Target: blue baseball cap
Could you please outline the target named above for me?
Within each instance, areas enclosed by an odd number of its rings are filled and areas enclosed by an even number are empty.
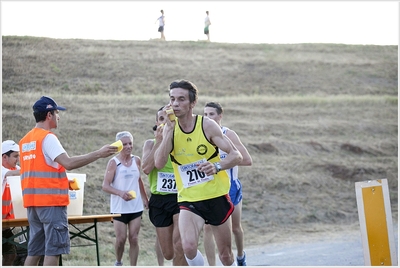
[[[55,110],[65,110],[67,109],[61,106],[58,106],[56,102],[51,98],[46,96],[42,96],[33,106],[34,113],[35,112],[45,112]]]

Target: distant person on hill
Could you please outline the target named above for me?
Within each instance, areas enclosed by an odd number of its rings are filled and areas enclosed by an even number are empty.
[[[158,32],[162,33],[161,34],[160,40],[165,40],[164,29],[165,23],[165,19],[164,12],[165,11],[161,10],[160,9],[161,15],[156,21],[156,24],[158,20],[159,24]]]
[[[211,23],[209,16],[209,11],[206,11],[205,25],[204,29],[204,33],[207,37],[207,41],[210,42],[209,25],[210,27]]]
[[[102,187],[103,191],[111,194],[110,201],[110,212],[113,214],[121,214],[121,217],[114,217],[113,221],[116,237],[115,247],[116,261],[114,266],[123,266],[122,260],[128,231],[128,240],[130,245],[129,252],[130,265],[136,267],[139,253],[139,246],[138,239],[142,215],[144,208],[148,209],[148,199],[141,176],[140,167],[141,169],[141,161],[138,156],[132,155],[133,143],[133,137],[131,133],[127,131],[123,131],[116,134],[116,141],[120,140],[123,144],[123,149],[108,162]],[[132,196],[131,190],[134,191],[135,196]]]
[[[107,157],[117,152],[117,146],[105,145],[100,149],[87,154],[70,157],[65,150],[56,136],[50,129],[57,129],[60,118],[59,110],[67,110],[59,105],[51,97],[43,96],[33,104],[33,113],[37,125],[23,137],[19,143],[20,150],[21,180],[23,203],[27,211],[27,216],[29,224],[29,231],[28,254],[24,266],[37,266],[40,259],[44,254],[43,266],[58,266],[60,254],[70,254],[70,239],[68,227],[67,208],[69,202],[69,182],[67,177],[66,170],[71,170],[82,167],[99,159]]]
[[[236,258],[238,266],[247,266],[246,259],[246,255],[244,251],[244,232],[241,224],[242,202],[242,185],[238,177],[238,165],[226,171],[230,178],[230,190],[229,192],[230,198],[234,205],[235,209],[231,216],[232,224],[232,231],[234,235],[237,252],[237,258]],[[241,141],[236,132],[226,127],[222,126],[223,109],[220,103],[214,102],[207,102],[204,108],[204,116],[214,120],[220,126],[222,131],[232,142],[240,152],[242,154],[243,158],[239,165],[242,166],[252,166],[252,159],[248,151]],[[215,246],[211,228],[209,225],[205,225],[204,230],[204,246],[208,262],[210,266],[216,266],[215,257]],[[222,159],[226,158],[226,153],[221,150],[219,150]]]
[[[165,259],[172,260],[173,266],[187,266],[186,258],[184,258],[178,223],[180,210],[179,210],[176,184],[172,164],[170,158],[162,169],[155,168],[154,153],[160,145],[162,140],[162,128],[168,118],[163,111],[163,106],[157,111],[156,118],[156,124],[153,129],[155,138],[146,140],[143,147],[142,162],[143,172],[149,176],[151,196],[149,203],[149,219],[156,228],[157,236],[159,242]]]
[[[17,164],[19,160],[19,145],[12,140],[7,140],[2,143],[2,219],[13,219],[15,218],[12,201],[10,185],[7,181],[8,176],[20,176],[20,168]],[[15,245],[7,242],[7,243],[2,244],[2,254],[3,258],[2,263],[3,266],[13,266],[13,263],[16,257],[16,249]],[[7,227],[2,229],[2,238],[9,238],[14,235],[11,228]]]
[[[178,194],[178,203],[180,208],[179,227],[185,258],[190,266],[204,266],[204,259],[198,248],[199,237],[205,223],[210,224],[214,234],[220,258],[222,264],[227,266],[236,265],[234,254],[232,250],[232,234],[230,216],[234,210],[234,206],[229,197],[230,180],[226,170],[238,165],[242,160],[242,156],[230,140],[223,134],[221,129],[216,122],[206,117],[194,114],[193,110],[198,100],[198,91],[196,85],[187,80],[178,80],[171,83],[169,92],[170,102],[163,110],[163,116],[167,117],[167,111],[172,108],[177,120],[166,120],[163,129],[163,135],[162,140],[155,153],[155,167],[159,169],[164,167],[170,158],[173,165]],[[220,158],[218,147],[228,154],[224,159]]]

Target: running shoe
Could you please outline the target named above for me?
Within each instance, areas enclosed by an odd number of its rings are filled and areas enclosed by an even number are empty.
[[[237,256],[237,265],[240,266],[247,266],[246,259],[246,254],[244,250],[243,253],[244,251],[244,255],[242,259],[239,259]]]

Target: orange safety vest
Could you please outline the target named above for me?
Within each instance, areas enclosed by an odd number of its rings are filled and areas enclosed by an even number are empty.
[[[4,193],[3,191],[2,200],[2,219],[14,219],[15,217],[13,208],[12,201],[10,186],[8,183],[6,183]],[[16,170],[16,168],[12,168],[9,170]]]
[[[67,206],[69,203],[69,186],[65,168],[61,165],[57,168],[47,165],[42,149],[42,143],[47,134],[53,134],[50,131],[39,128],[34,128],[23,137],[20,141],[20,167],[23,204],[25,208],[34,206]]]

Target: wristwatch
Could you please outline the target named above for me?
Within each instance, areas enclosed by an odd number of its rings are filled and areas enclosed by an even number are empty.
[[[217,174],[220,170],[221,172],[221,166],[219,162],[215,162],[214,165],[216,169],[216,173],[214,174]]]

